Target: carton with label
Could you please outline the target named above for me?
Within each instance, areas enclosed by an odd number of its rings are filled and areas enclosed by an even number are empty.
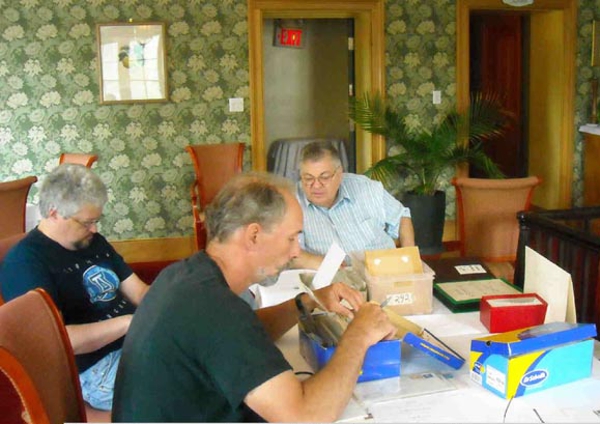
[[[402,315],[425,314],[431,313],[433,308],[433,301],[432,294],[434,273],[429,266],[421,261],[418,248],[413,246],[404,248],[376,250],[355,253],[351,253],[353,268],[362,274],[367,283],[368,299],[385,304],[396,313]]]
[[[470,373],[471,379],[502,398],[508,399],[532,393],[585,378],[591,375],[594,341],[596,329],[594,324],[573,324],[560,322],[546,324],[480,338],[472,340],[470,356]]]

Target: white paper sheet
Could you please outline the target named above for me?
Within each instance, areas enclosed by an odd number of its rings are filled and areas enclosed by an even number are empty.
[[[524,293],[536,293],[542,297],[548,304],[545,320],[545,323],[554,322],[563,322],[576,323],[576,317],[573,288],[571,276],[569,273],[547,259],[533,249],[526,247],[525,254],[525,270]]]
[[[313,291],[330,285],[335,275],[346,256],[344,251],[337,243],[333,242],[319,267],[315,276],[312,282]]]

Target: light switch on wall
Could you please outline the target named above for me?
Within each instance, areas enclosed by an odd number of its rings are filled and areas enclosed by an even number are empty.
[[[244,110],[244,102],[243,98],[229,98],[229,111],[232,112],[243,112]]]
[[[441,104],[441,91],[437,90],[433,90],[432,94],[433,100],[432,98],[433,104]]]

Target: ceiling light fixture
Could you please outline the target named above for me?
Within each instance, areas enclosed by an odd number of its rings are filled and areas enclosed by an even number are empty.
[[[506,4],[511,6],[520,7],[530,5],[534,3],[534,0],[502,0],[504,4]]]

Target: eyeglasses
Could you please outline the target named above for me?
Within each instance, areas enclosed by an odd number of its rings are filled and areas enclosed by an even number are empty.
[[[325,172],[321,173],[317,178],[309,174],[301,176],[301,180],[303,184],[310,187],[317,181],[324,186],[330,183],[336,174],[338,169],[341,167],[338,165],[333,172]]]
[[[101,218],[96,219],[94,220],[84,221],[80,221],[80,220],[73,217],[69,217],[69,219],[70,219],[77,223],[88,230],[92,228],[92,226],[97,226],[101,219]]]

